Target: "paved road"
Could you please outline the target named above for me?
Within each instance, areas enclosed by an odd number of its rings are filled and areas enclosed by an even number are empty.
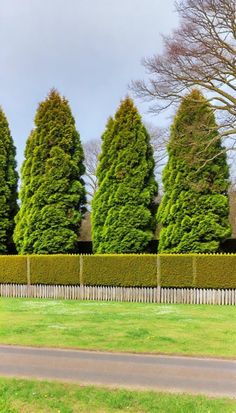
[[[108,353],[72,350],[44,349],[9,346],[0,346],[0,376],[11,376],[37,378],[52,379],[78,382],[82,384],[89,384],[127,387],[132,388],[160,390],[164,391],[198,393],[213,395],[236,397],[236,361],[213,359],[206,359],[170,356],[125,354],[119,353]]]

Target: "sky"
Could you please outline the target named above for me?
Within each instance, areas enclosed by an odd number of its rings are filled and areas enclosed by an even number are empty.
[[[179,21],[174,9],[174,0],[8,0],[0,0],[0,36],[1,42],[0,65],[0,103],[7,117],[17,150],[18,168],[22,163],[25,144],[30,132],[34,126],[34,116],[39,102],[45,99],[50,89],[54,87],[69,100],[82,141],[101,137],[108,117],[114,114],[121,100],[128,92],[128,86],[131,80],[146,78],[145,70],[141,63],[142,58],[161,52],[163,45],[161,34],[169,34]],[[135,101],[144,119],[150,121],[146,106],[140,101]],[[153,125],[163,124],[164,119],[151,117]]]

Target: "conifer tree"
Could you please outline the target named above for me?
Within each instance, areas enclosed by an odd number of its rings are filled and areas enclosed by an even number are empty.
[[[154,199],[157,193],[157,186],[154,176],[154,161],[150,138],[138,112],[131,99],[127,97],[121,104],[116,113],[114,119],[110,118],[103,136],[102,151],[97,172],[99,187],[92,204],[92,224],[94,253],[132,253],[145,251],[148,242],[152,239],[155,228],[155,206]]]
[[[77,253],[79,230],[85,209],[85,191],[82,176],[85,171],[83,163],[83,151],[80,140],[68,102],[65,98],[60,96],[56,90],[52,90],[46,99],[39,106],[35,118],[35,127],[28,139],[25,152],[25,159],[22,169],[22,187],[20,193],[21,207],[17,217],[17,223],[14,237],[19,254],[31,253],[45,254],[58,253]]]
[[[157,216],[163,227],[160,234],[159,252],[188,253],[193,252],[199,253],[219,251],[220,242],[230,236],[231,231],[228,220],[229,208],[228,195],[229,173],[225,151],[220,141],[213,111],[204,96],[198,90],[194,90],[183,99],[173,123],[168,150],[169,160],[163,172],[164,195],[159,208]]]
[[[11,136],[7,119],[2,109],[0,107],[0,254],[15,253],[15,247],[13,241],[13,233],[15,224],[14,222],[14,218],[17,212],[17,187],[18,175],[16,171],[16,159],[15,161],[16,152],[12,137]]]

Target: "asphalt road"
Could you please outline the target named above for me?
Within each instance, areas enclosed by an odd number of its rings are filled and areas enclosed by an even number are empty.
[[[226,360],[169,356],[110,353],[71,350],[49,349],[9,346],[0,346],[0,376],[48,379],[76,382],[82,384],[89,384],[142,389],[151,389],[163,391],[182,392],[222,396],[236,397],[236,360]]]

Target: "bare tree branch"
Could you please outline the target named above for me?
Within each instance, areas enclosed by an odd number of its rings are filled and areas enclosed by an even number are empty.
[[[96,171],[98,163],[99,156],[101,151],[101,143],[100,139],[92,139],[87,141],[83,144],[83,145],[85,157],[85,165],[86,169],[85,178],[87,197],[87,201],[90,206],[93,197],[98,188],[98,181],[96,175]]]
[[[155,164],[155,174],[159,182],[160,185],[161,181],[161,176],[162,170],[166,163],[167,159],[167,146],[169,138],[169,130],[166,128],[162,128],[154,126],[151,122],[145,122],[145,126],[150,136],[151,144],[153,148]]]
[[[236,136],[236,17],[236,5],[235,0],[179,0],[176,4],[176,9],[180,17],[180,27],[169,36],[163,37],[164,45],[164,54],[143,59],[143,63],[149,76],[149,81],[140,80],[133,82],[131,87],[137,96],[145,100],[152,102],[151,111],[155,113],[159,113],[175,104],[194,87],[198,86],[209,99],[220,123],[220,133],[222,137],[231,136]],[[228,116],[227,122],[224,116],[225,112]]]

